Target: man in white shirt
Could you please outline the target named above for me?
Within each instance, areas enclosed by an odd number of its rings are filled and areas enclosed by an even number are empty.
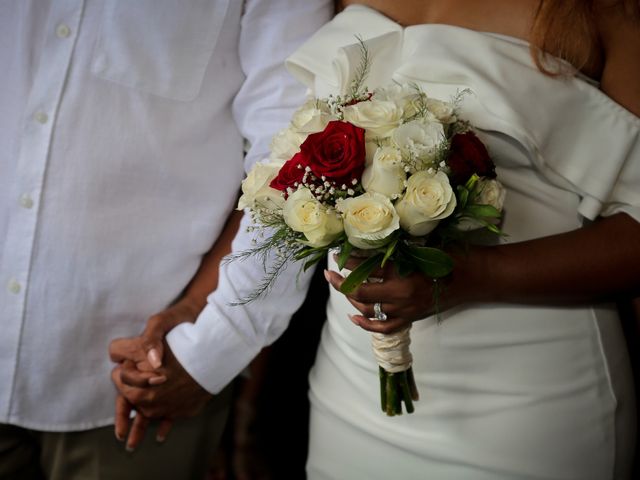
[[[0,478],[39,478],[41,466],[47,478],[196,478],[217,438],[225,408],[209,401],[203,417],[177,423],[164,446],[148,441],[132,455],[112,436],[114,389],[108,378],[112,365],[105,352],[111,339],[139,334],[150,315],[178,302],[163,315],[191,315],[205,304],[203,298],[191,304],[180,303],[186,286],[199,269],[204,278],[227,247],[233,228],[212,248],[235,204],[238,186],[246,168],[266,155],[272,134],[285,125],[304,98],[304,91],[283,69],[283,59],[329,18],[333,6],[327,0],[140,0],[133,2],[110,0],[10,0],[0,3],[0,64],[3,69],[3,87],[0,91],[0,317]],[[223,335],[219,367],[223,373],[215,383],[202,383],[210,393],[220,393],[238,369],[226,365],[246,364],[260,349],[251,345],[238,353],[239,339]],[[286,328],[286,311],[294,310],[302,298],[300,293],[281,299],[281,310],[264,313],[270,339]],[[177,344],[188,345],[176,335],[175,353],[197,380],[207,360],[193,365]],[[234,297],[234,279],[225,279],[227,298]],[[251,145],[242,163],[245,139]]]

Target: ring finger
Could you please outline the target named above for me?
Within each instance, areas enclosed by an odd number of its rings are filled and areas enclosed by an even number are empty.
[[[365,303],[357,301],[347,297],[350,303],[364,316],[373,320],[382,320],[377,318],[375,308],[375,303]],[[385,303],[377,302],[380,306],[380,313],[384,313],[388,319],[389,318],[396,316],[394,305],[389,303]]]
[[[393,318],[389,317],[386,321],[382,321],[371,319],[361,315],[350,315],[350,320],[356,325],[370,332],[388,334],[398,331],[410,324],[411,323],[402,318]]]

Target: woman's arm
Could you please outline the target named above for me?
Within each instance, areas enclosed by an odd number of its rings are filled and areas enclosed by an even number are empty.
[[[566,305],[613,300],[619,296],[640,296],[640,223],[623,213],[600,219],[589,226],[566,233],[518,243],[487,247],[473,247],[463,252],[453,252],[455,264],[452,275],[441,281],[438,308],[442,311],[461,304],[494,302],[528,304]],[[411,322],[435,313],[433,298],[433,281],[420,273],[414,273],[406,277],[401,277],[390,266],[372,275],[383,278],[383,283],[366,283],[346,297],[364,315],[351,318],[355,323],[368,330],[386,333],[399,329]],[[378,301],[389,318],[385,323],[368,320],[374,317],[373,305]],[[338,289],[344,278],[335,272],[327,272],[327,280]]]

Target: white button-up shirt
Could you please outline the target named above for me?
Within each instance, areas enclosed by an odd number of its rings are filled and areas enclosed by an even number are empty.
[[[283,69],[283,59],[330,17],[331,1],[307,0],[7,0],[0,3],[0,64],[2,79],[0,103],[0,421],[42,430],[78,430],[112,423],[115,390],[110,381],[107,348],[112,338],[139,334],[151,314],[161,310],[178,297],[218,235],[233,207],[245,168],[266,155],[272,134],[287,123],[294,109],[304,101],[304,90]],[[243,308],[234,310],[222,299],[235,298],[236,284],[223,284],[197,327],[208,329],[202,338],[187,328],[188,337],[175,333],[176,356],[209,390],[219,389],[244,367],[262,346],[282,333],[304,290],[304,282],[259,317],[263,304],[255,303],[253,315]],[[225,269],[228,279],[242,278],[245,284],[263,273],[255,264],[240,262]],[[243,162],[244,139],[252,145]]]

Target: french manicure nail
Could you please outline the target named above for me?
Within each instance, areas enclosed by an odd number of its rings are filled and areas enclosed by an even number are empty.
[[[156,349],[153,348],[148,351],[147,357],[149,362],[154,369],[160,368],[161,364],[161,360],[159,355]]]
[[[324,271],[324,276],[327,281],[330,281],[330,277],[329,272],[326,268]]]
[[[135,448],[133,446],[127,445],[126,444],[125,450],[130,453],[134,452]]]
[[[118,441],[122,442],[124,441],[124,437],[122,436],[117,432],[115,432],[115,436]]]
[[[166,382],[167,378],[166,376],[157,376],[155,377],[150,377],[148,381],[149,385],[158,385],[163,383]]]
[[[164,436],[157,435],[156,438],[156,442],[161,443],[163,443],[166,439],[166,437]]]

